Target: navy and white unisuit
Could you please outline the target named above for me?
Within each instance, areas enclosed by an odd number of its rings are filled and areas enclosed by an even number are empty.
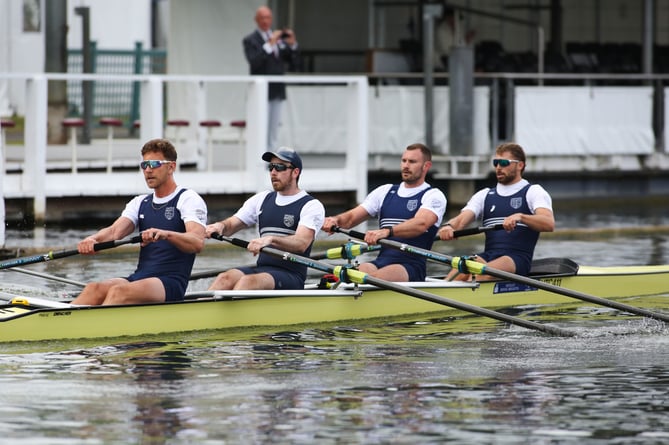
[[[379,228],[386,228],[397,225],[414,217],[420,208],[423,196],[431,187],[426,188],[418,193],[408,197],[403,197],[398,194],[399,184],[395,184],[390,188],[383,201],[379,214]],[[402,252],[396,249],[383,246],[378,256],[372,263],[378,268],[391,264],[402,264],[408,272],[410,281],[421,281],[425,279],[426,273],[426,258]],[[432,245],[438,229],[438,225],[434,225],[419,236],[412,238],[393,237],[389,239],[410,244],[414,246],[429,250]]]
[[[267,194],[261,206],[262,212],[258,217],[258,224],[259,232],[261,237],[274,235],[279,236],[289,236],[295,234],[300,220],[300,215],[302,207],[308,202],[315,198],[307,194],[301,198],[287,205],[280,206],[276,204],[276,198],[277,192],[272,192]],[[258,266],[265,266],[274,267],[287,270],[298,275],[303,283],[306,279],[307,273],[307,266],[297,264],[272,256],[261,251],[257,263]],[[313,241],[304,252],[297,254],[309,257],[313,243]]]
[[[539,232],[532,230],[526,224],[518,223],[514,230],[507,232],[503,230],[486,232],[485,252],[480,255],[487,261],[506,255],[510,256],[516,264],[516,273],[526,275],[529,271],[535,247],[539,237]],[[491,226],[497,224],[502,224],[505,218],[516,213],[533,214],[527,200],[527,192],[531,186],[529,183],[512,195],[500,196],[494,188],[489,190],[485,198],[485,203],[482,218],[483,226]]]
[[[196,255],[183,252],[167,240],[147,244],[141,248],[137,267],[134,273],[128,277],[129,282],[151,277],[157,277],[164,283],[167,301],[182,299],[185,292]],[[158,205],[153,202],[153,194],[146,195],[140,204],[137,224],[140,232],[150,228],[154,228],[185,233],[185,224],[177,207],[177,203],[181,195],[187,189],[181,189],[170,201]]]

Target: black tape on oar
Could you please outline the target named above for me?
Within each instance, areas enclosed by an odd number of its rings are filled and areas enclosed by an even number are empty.
[[[502,224],[497,224],[489,226],[484,226],[468,228],[460,230],[453,231],[453,238],[460,238],[460,237],[473,235],[483,233],[490,231],[501,230],[504,228]],[[434,241],[439,241],[441,240],[439,236],[434,237]]]

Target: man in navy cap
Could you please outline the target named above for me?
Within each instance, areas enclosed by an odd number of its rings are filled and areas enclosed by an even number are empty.
[[[233,216],[207,226],[206,233],[209,239],[214,232],[228,237],[240,230],[258,224],[260,237],[250,240],[247,249],[259,257],[256,266],[235,268],[219,274],[210,286],[209,290],[280,289],[303,289],[306,278],[306,267],[262,253],[261,249],[267,246],[305,256],[309,256],[316,233],[321,229],[325,215],[324,207],[321,202],[299,188],[298,183],[302,168],[302,160],[296,151],[287,147],[281,147],[277,150],[265,152],[261,158],[267,162],[273,190],[261,192],[249,198]]]

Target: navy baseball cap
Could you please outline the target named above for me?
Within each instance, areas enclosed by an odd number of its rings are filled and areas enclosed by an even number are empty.
[[[301,170],[302,170],[302,161],[300,157],[297,152],[293,149],[289,147],[280,147],[275,151],[270,151],[266,152],[262,155],[262,159],[267,162],[271,162],[272,157],[276,157],[286,162],[290,162],[293,166]]]

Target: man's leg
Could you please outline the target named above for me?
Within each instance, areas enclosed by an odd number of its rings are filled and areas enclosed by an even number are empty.
[[[237,269],[231,269],[227,271],[219,274],[215,279],[210,286],[208,290],[232,290],[237,282],[244,276],[243,272]]]
[[[161,280],[155,277],[151,277],[131,282],[125,282],[111,287],[103,304],[106,305],[128,304],[149,303],[158,303],[165,302],[165,289]]]
[[[87,284],[83,290],[71,303],[77,305],[99,305],[103,304],[109,290],[112,286],[124,283],[127,283],[127,280],[120,278],[113,278],[111,279],[99,282],[92,282]]]

